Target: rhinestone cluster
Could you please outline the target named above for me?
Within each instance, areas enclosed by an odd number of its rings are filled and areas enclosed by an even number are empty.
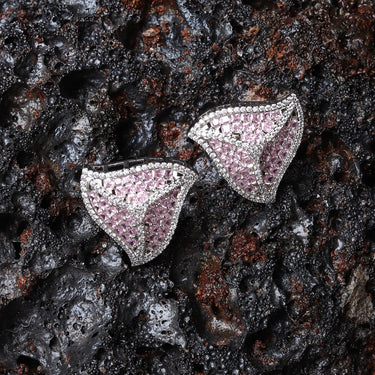
[[[295,94],[291,94],[286,97],[272,104],[254,104],[243,106],[221,108],[204,114],[199,120],[189,131],[189,137],[201,145],[206,151],[218,169],[220,173],[228,182],[232,188],[247,199],[261,203],[269,203],[275,200],[278,186],[287,168],[294,157],[301,141],[303,130],[303,113],[299,102]]]
[[[163,251],[170,241],[175,230],[183,202],[190,188],[194,183],[197,177],[194,171],[177,163],[155,162],[150,162],[138,166],[111,172],[98,172],[83,168],[81,182],[81,189],[83,200],[91,216],[101,228],[125,249],[133,266],[143,264],[153,259]]]

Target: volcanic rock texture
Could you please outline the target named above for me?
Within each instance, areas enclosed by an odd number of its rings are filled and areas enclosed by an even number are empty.
[[[374,280],[375,224],[374,212],[375,184],[375,6],[372,0],[43,0],[2,0],[0,4],[0,242],[0,374],[169,374],[249,375],[268,374],[373,374],[375,370]],[[199,173],[199,179],[187,196],[173,240],[162,255],[146,265],[131,268],[126,254],[93,223],[82,202],[78,185],[82,166],[141,156],[170,157],[185,161]],[[288,91],[294,91],[302,102],[306,123],[301,147],[281,183],[275,204],[264,205],[249,202],[234,192],[218,174],[205,152],[187,137],[187,131],[201,113],[216,106],[254,99],[271,100]]]

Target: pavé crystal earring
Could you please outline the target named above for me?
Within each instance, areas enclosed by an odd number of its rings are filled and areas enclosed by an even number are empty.
[[[294,157],[301,141],[303,130],[303,116],[300,104],[295,94],[291,94],[272,103],[254,102],[240,106],[219,108],[204,114],[189,132],[188,136],[201,145],[212,159],[221,174],[227,181],[233,189],[246,198],[255,202],[266,203],[275,201],[278,186],[287,168]]]
[[[190,188],[197,178],[196,173],[182,164],[175,162],[165,162],[160,159],[146,158],[93,167],[92,169],[84,168],[82,172],[81,183],[81,190],[84,203],[95,222],[126,251],[133,266],[143,264],[153,259],[163,251],[170,241],[175,230],[183,202]]]

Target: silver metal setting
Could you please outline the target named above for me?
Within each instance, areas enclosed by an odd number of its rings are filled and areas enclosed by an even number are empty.
[[[262,203],[270,203],[275,201],[277,189],[282,178],[285,172],[295,155],[300,144],[302,137],[304,125],[303,115],[301,106],[295,94],[292,93],[272,103],[253,102],[249,104],[244,104],[232,107],[221,107],[210,111],[201,116],[194,126],[189,130],[188,136],[202,146],[213,161],[219,172],[227,181],[232,188],[244,197],[252,201]],[[233,115],[260,114],[271,114],[276,112],[281,114],[275,123],[273,129],[256,142],[250,142],[243,140],[240,133],[223,134],[223,126],[215,126],[222,120],[224,115],[233,119]],[[256,179],[257,189],[249,192],[239,185],[238,181],[232,178],[225,165],[210,144],[211,140],[215,140],[235,146],[238,151],[244,152],[251,156],[254,165],[249,170],[249,174],[253,174]],[[295,118],[297,125],[296,133],[291,140],[292,143],[283,162],[272,183],[266,183],[261,170],[262,156],[268,143],[274,141],[280,132],[292,117]]]
[[[153,259],[157,256],[166,248],[170,241],[177,225],[179,215],[185,198],[189,190],[196,180],[197,176],[195,172],[182,164],[167,162],[160,160],[154,159],[150,162],[143,162],[148,159],[135,160],[135,165],[130,166],[133,161],[125,161],[122,169],[113,171],[105,171],[113,165],[103,166],[94,166],[95,170],[84,168],[82,172],[80,187],[83,200],[86,207],[89,213],[98,226],[102,229],[125,250],[133,266],[143,264]],[[136,175],[143,171],[151,171],[150,176],[155,176],[155,170],[171,170],[170,184],[157,189],[149,193],[148,198],[140,204],[136,201],[129,202],[128,196],[122,197],[117,196],[112,189],[105,188],[103,180],[114,179],[121,179]],[[144,222],[146,213],[151,204],[157,204],[158,200],[174,190],[178,190],[178,194],[176,200],[173,210],[173,216],[167,234],[158,248],[151,251],[147,246],[145,239],[146,232],[145,227],[146,223]],[[121,236],[117,234],[112,226],[107,223],[98,215],[98,210],[94,209],[90,194],[93,192],[106,199],[113,208],[118,210],[125,208],[136,222],[137,230],[137,235],[133,238],[137,243],[135,247],[130,247]],[[141,195],[145,187],[140,184],[137,187]],[[124,226],[126,226],[126,218],[124,218]],[[123,163],[116,163],[117,166]],[[116,225],[120,224],[116,221]]]

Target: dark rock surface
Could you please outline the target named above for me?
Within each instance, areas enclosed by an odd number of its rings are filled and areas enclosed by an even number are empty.
[[[324,374],[373,374],[375,370],[374,278],[375,224],[375,4],[370,0],[240,0],[236,1],[186,0],[2,0],[0,7],[0,129],[1,135],[0,186],[0,373],[7,374]],[[167,156],[186,161],[199,172],[199,180],[187,197],[174,238],[163,254],[147,265],[131,268],[125,254],[92,222],[82,203],[79,190],[80,168],[89,163],[99,163],[137,156]],[[187,138],[188,129],[202,112],[215,106],[254,98],[269,99],[292,89],[302,101],[306,122],[302,145],[280,184],[276,204],[264,205],[248,202],[231,190],[212,165],[205,152]]]

